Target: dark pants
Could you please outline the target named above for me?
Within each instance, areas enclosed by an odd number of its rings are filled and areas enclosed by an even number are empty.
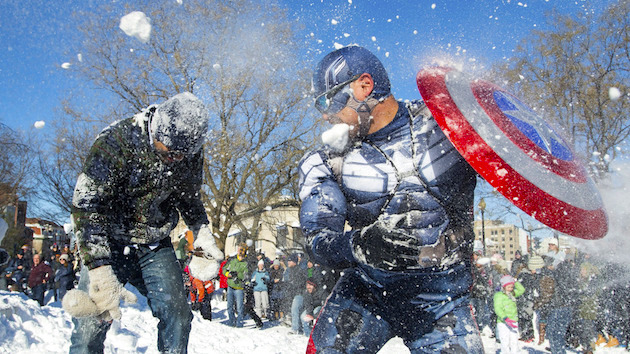
[[[124,246],[112,245],[112,267],[120,282],[124,284],[129,283],[138,289],[141,294],[147,297],[153,316],[158,319],[158,339],[157,348],[161,352],[186,353],[192,318],[192,314],[188,303],[179,265],[168,237],[159,247],[152,250],[147,246],[141,246],[137,249],[133,248],[129,255],[124,255]],[[112,322],[105,322],[96,317],[88,317],[79,319],[73,319],[74,329],[71,338],[70,353],[102,353],[104,349],[104,340]],[[81,276],[78,288],[87,292],[89,281],[87,267],[82,267]]]
[[[38,302],[40,306],[44,306],[44,301],[45,291],[47,288],[47,284],[38,284],[31,289],[32,293],[32,299],[37,301]]]
[[[547,319],[547,336],[549,340],[551,352],[555,354],[559,353],[561,354],[566,353],[566,339],[567,329],[572,319],[572,309],[568,307],[552,308]]]
[[[482,343],[476,328],[468,297],[468,289],[470,285],[470,270],[462,265],[454,267],[449,271],[435,272],[382,272],[358,268],[346,269],[327,300],[312,331],[307,352],[344,353],[377,353],[389,339],[395,336],[401,337],[412,353],[438,353],[444,351],[452,353],[483,353]]]

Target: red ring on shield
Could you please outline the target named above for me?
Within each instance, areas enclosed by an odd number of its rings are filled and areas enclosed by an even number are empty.
[[[421,95],[436,121],[459,152],[476,171],[501,194],[526,213],[549,227],[569,235],[585,239],[600,239],[608,232],[608,221],[601,197],[582,164],[561,137],[536,114],[513,95],[493,84],[482,80],[475,80],[457,70],[449,68],[430,68],[418,72],[417,83]],[[507,101],[499,104],[495,97]]]

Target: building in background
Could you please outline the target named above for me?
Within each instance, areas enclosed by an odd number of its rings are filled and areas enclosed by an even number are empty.
[[[304,253],[306,243],[301,231],[299,220],[299,208],[291,206],[265,210],[258,217],[254,216],[241,220],[241,224],[248,229],[250,236],[237,227],[232,228],[225,242],[224,254],[228,255],[235,254],[239,243],[246,242],[249,237],[253,242],[253,247],[256,252],[264,252],[265,256],[273,261],[275,258],[295,252],[300,252]],[[171,240],[176,250],[180,248],[180,243],[185,242],[188,247],[181,247],[182,251],[191,249],[192,234],[186,227],[181,219],[180,222],[171,234]],[[255,223],[258,228],[253,228]]]
[[[54,222],[38,218],[25,218],[25,226],[29,228],[33,231],[33,235],[32,248],[35,253],[42,253],[43,250],[49,250],[52,245],[56,244],[61,249],[65,246],[70,244],[70,237],[66,233],[63,226],[58,225]]]
[[[482,220],[475,220],[474,225],[475,239],[477,244],[481,244],[485,233],[485,238],[486,248],[485,255],[490,256],[496,253],[501,254],[506,261],[510,262],[514,259],[514,255],[517,250],[524,254],[528,254],[528,242],[530,242],[525,231],[514,225],[504,223],[498,220],[485,220],[485,224],[482,229]]]

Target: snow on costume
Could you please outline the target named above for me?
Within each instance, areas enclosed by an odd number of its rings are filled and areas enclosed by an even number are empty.
[[[346,268],[327,301],[312,332],[307,352],[376,352],[393,336],[401,337],[411,352],[438,352],[447,347],[456,352],[481,353],[483,349],[469,306],[468,295],[472,280],[470,261],[474,236],[472,228],[473,194],[477,176],[451,144],[421,102],[399,103],[396,115],[388,125],[371,134],[361,128],[358,137],[342,150],[328,146],[305,155],[300,164],[300,196],[302,200],[300,219],[303,231],[308,240],[316,263],[337,268]],[[355,46],[342,48],[327,55],[319,64],[314,75],[314,83],[316,94],[345,84],[363,72],[371,74],[375,83],[373,94],[356,109],[360,120],[372,119],[359,111],[373,109],[373,100],[381,101],[389,96],[389,83],[386,72],[376,57],[365,49]],[[336,95],[324,103],[334,105],[339,103]],[[352,230],[343,230],[347,221]]]
[[[208,220],[198,193],[202,182],[203,144],[208,124],[208,117],[200,100],[190,93],[181,93],[158,105],[151,106],[131,118],[115,122],[100,133],[90,150],[74,191],[72,216],[80,254],[83,265],[78,290],[70,290],[63,301],[64,308],[75,317],[70,352],[102,352],[104,339],[113,319],[120,319],[120,301],[135,302],[135,295],[122,286],[127,283],[131,284],[143,295],[147,297],[154,316],[159,319],[158,332],[158,350],[162,352],[182,352],[186,350],[192,314],[188,305],[180,271],[169,235],[181,216],[196,237],[195,246],[200,247],[195,258],[204,258],[208,266],[218,270],[218,262],[223,256],[207,226]],[[205,276],[216,276],[216,272]]]

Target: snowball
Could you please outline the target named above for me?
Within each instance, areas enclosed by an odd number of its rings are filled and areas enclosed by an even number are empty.
[[[142,12],[138,11],[134,11],[126,15],[121,18],[119,28],[129,36],[134,37],[144,43],[147,43],[150,37],[151,29],[150,19]]]
[[[61,68],[65,69],[69,69],[71,65],[71,64],[67,62],[63,62],[65,63],[61,64]]]
[[[338,24],[338,21],[334,19],[332,19],[331,22],[331,24],[336,25]]]
[[[609,90],[609,95],[610,99],[614,101],[620,98],[621,97],[621,93],[619,89],[615,87],[610,87]]]
[[[350,126],[346,124],[334,124],[333,127],[322,133],[322,142],[325,144],[330,146],[333,150],[338,151],[343,151],[348,143],[349,139],[349,134]]]
[[[78,53],[77,56],[77,60],[80,62],[82,62],[83,58],[81,53]]]
[[[44,127],[45,126],[45,122],[43,121],[37,121],[34,123],[34,127],[37,129],[40,129]]]
[[[436,4],[434,3],[431,5],[431,9],[435,9],[436,8]]]

